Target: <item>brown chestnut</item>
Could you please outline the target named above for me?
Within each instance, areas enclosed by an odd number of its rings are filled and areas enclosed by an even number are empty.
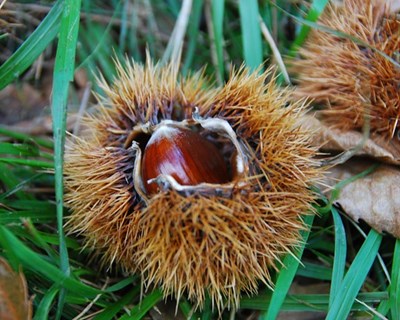
[[[228,182],[230,179],[226,162],[217,147],[211,142],[197,132],[184,128],[162,125],[153,133],[145,148],[142,161],[142,178],[145,189],[149,195],[158,191],[158,186],[156,182],[150,182],[148,181],[161,175],[168,175],[174,178],[179,184],[188,186],[195,185],[202,183],[208,183],[219,184]]]

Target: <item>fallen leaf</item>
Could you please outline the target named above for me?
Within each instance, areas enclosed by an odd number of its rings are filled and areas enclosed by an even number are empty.
[[[12,84],[0,91],[0,101],[2,102],[0,106],[0,124],[5,125],[11,125],[21,121],[30,119],[36,115],[40,115],[49,111],[48,107],[48,97],[45,97],[43,93],[38,90],[34,87],[26,83],[24,83],[20,86]]]
[[[37,136],[44,135],[48,135],[52,133],[52,116],[39,116],[28,120],[18,122],[10,126],[6,126],[7,129],[31,135]],[[72,131],[73,128],[78,118],[78,113],[72,113],[68,115],[66,126],[68,131]]]
[[[345,212],[356,221],[362,219],[379,232],[385,231],[391,234],[397,238],[400,238],[400,170],[394,166],[382,164],[370,174],[362,178],[356,180],[348,184],[342,188],[336,202],[341,205]],[[361,159],[352,159],[344,164],[332,168],[329,176],[327,180],[327,184],[332,186],[338,182],[351,177],[365,170],[375,163],[371,160]]]
[[[356,147],[363,139],[362,133],[355,131],[350,131],[344,132],[337,129],[331,128],[315,117],[310,115],[305,118],[302,126],[306,127],[315,132],[314,137],[313,144],[324,151],[346,151]],[[380,161],[392,164],[400,164],[400,142],[393,139],[390,143],[385,143],[376,139],[374,140],[370,138],[366,140],[365,144],[363,146],[355,155],[366,155],[374,157]]]
[[[32,317],[32,309],[31,302],[28,297],[28,291],[25,278],[22,272],[16,273],[12,269],[6,260],[0,257],[0,319],[5,320],[30,320]]]

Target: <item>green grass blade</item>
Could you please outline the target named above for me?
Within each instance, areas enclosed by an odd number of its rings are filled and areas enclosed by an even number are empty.
[[[19,144],[13,143],[1,143],[0,141],[0,154],[10,155],[14,155],[22,157],[30,157],[28,156],[35,157],[44,158],[46,159],[53,160],[53,156],[49,153],[45,153],[40,151],[38,146],[34,144],[30,143]]]
[[[37,175],[31,178],[21,182],[20,178],[15,175],[13,171],[9,167],[7,164],[0,162],[0,180],[7,189],[8,190],[0,195],[0,202],[13,194],[20,199],[32,199],[32,195],[29,194],[21,190],[26,184],[28,182],[34,179]]]
[[[398,238],[396,241],[394,253],[393,257],[393,261],[391,277],[391,282],[389,291],[390,299],[390,307],[392,319],[400,319],[400,241]]]
[[[107,288],[105,291],[110,292],[112,292],[120,290],[131,284],[135,282],[135,280],[139,277],[134,275],[124,279],[117,283]]]
[[[346,244],[346,236],[343,224],[339,214],[333,206],[331,210],[332,212],[335,228],[335,249],[333,267],[331,284],[330,295],[330,299],[329,304],[332,305],[334,297],[338,294],[339,288],[343,280],[345,269],[347,249]]]
[[[57,49],[55,64],[53,86],[52,112],[54,143],[55,181],[57,212],[57,226],[60,242],[59,246],[60,256],[60,266],[63,273],[67,276],[70,274],[70,267],[63,226],[63,160],[65,136],[67,107],[69,82],[73,80],[77,39],[79,27],[81,0],[71,0],[64,2],[59,38]],[[65,290],[60,290],[56,319],[60,320],[65,298]]]
[[[120,320],[139,320],[152,308],[162,299],[163,295],[161,290],[160,289],[156,289],[148,295],[136,306],[132,309],[130,315],[126,315],[120,318]]]
[[[367,238],[364,242],[347,273],[341,285],[337,291],[337,295],[335,296],[330,309],[326,318],[327,320],[342,319],[346,319],[349,313],[357,295],[376,257],[382,238],[382,237],[378,232],[371,230]]]
[[[119,300],[112,304],[104,310],[99,314],[94,317],[93,320],[108,320],[112,319],[128,304],[140,293],[140,286],[137,286],[126,294],[121,298]]]
[[[49,140],[31,136],[23,133],[13,131],[0,126],[0,134],[24,142],[29,142],[48,149],[53,149],[53,145],[52,141]]]
[[[304,262],[303,265],[300,265],[296,273],[296,275],[306,277],[313,279],[326,280],[330,281],[332,277],[332,273],[331,269],[327,267],[322,265],[309,262]]]
[[[209,296],[210,295],[207,295],[205,301],[204,306],[204,310],[202,312],[201,316],[201,320],[210,320],[212,319],[211,300]]]
[[[5,249],[7,257],[12,256],[14,261],[16,260],[24,267],[34,271],[36,273],[60,286],[62,286],[70,290],[79,296],[93,297],[102,292],[100,290],[90,287],[71,277],[66,275],[56,267],[45,260],[37,253],[33,251],[17,238],[13,233],[3,226],[0,226],[0,244]]]
[[[267,320],[275,319],[279,312],[291,285],[293,281],[295,275],[298,269],[299,263],[307,241],[314,218],[314,215],[308,215],[304,217],[305,226],[306,225],[308,229],[301,232],[302,243],[301,247],[296,251],[296,257],[291,255],[287,255],[283,262],[284,267],[280,270],[278,278],[276,282],[275,288],[270,301],[268,309],[266,313],[259,318]]]
[[[204,0],[198,0],[193,2],[191,16],[188,27],[188,31],[187,34],[188,38],[187,47],[185,51],[185,58],[184,63],[182,69],[182,73],[184,76],[188,74],[189,69],[191,68],[198,41],[198,37],[201,17],[202,17],[202,11]]]
[[[314,0],[312,3],[310,10],[305,18],[306,21],[312,22],[316,22],[324,10],[326,6],[329,1],[327,0]],[[290,55],[293,56],[295,55],[299,47],[303,44],[309,33],[311,29],[311,27],[307,25],[303,24],[300,29],[298,34],[295,39],[290,49]]]
[[[215,51],[216,49],[217,66],[220,77],[221,80],[225,78],[224,74],[224,70],[223,45],[223,26],[224,18],[225,0],[215,0],[211,2],[211,10],[212,20],[214,39]]]
[[[52,263],[57,264],[58,262],[57,254],[53,248],[44,240],[39,232],[35,227],[31,221],[31,219],[27,219],[25,223],[27,229],[33,238],[37,246],[41,248],[47,253],[48,257],[52,259]]]
[[[390,309],[390,301],[388,300],[382,300],[379,305],[377,309],[376,308],[377,313],[383,316],[386,316],[388,313]],[[378,317],[376,314],[372,320],[382,320],[382,317]]]
[[[37,147],[26,144],[22,144],[2,143],[0,141],[0,154],[14,155],[23,156],[39,156],[39,151]]]
[[[329,294],[288,294],[285,298],[280,310],[281,311],[329,311]],[[388,301],[389,297],[386,291],[384,292],[376,292],[360,293],[357,297],[358,302],[356,301],[352,306],[351,311],[365,311],[369,308],[364,304],[371,305],[375,305],[381,301],[386,302]],[[261,294],[257,296],[249,298],[250,297],[243,297],[240,302],[240,308],[254,310],[267,310],[271,302],[271,293]],[[345,318],[336,318],[339,319],[347,319]]]
[[[181,298],[179,303],[179,307],[184,316],[187,320],[194,320],[202,318],[198,312],[195,312],[194,308],[190,302],[184,298]]]
[[[11,164],[28,166],[36,168],[46,168],[50,169],[54,168],[54,164],[46,161],[28,159],[12,158],[0,158],[0,162]]]
[[[84,44],[85,43],[89,54],[77,68],[88,67],[93,66],[96,68],[91,72],[97,72],[97,68],[101,67],[101,72],[107,81],[112,81],[115,74],[115,66],[112,57],[119,52],[111,50],[117,46],[117,45],[110,36],[110,31],[112,26],[112,22],[116,14],[115,12],[111,18],[110,22],[105,29],[97,24],[93,23],[88,24],[86,28],[81,30],[80,34],[80,38]]]
[[[259,21],[259,9],[257,0],[239,0],[240,23],[241,23],[242,36],[244,59],[247,66],[252,70],[256,69],[263,63],[262,46],[262,42],[261,31]]]
[[[16,212],[5,210],[6,211],[0,210],[0,223],[5,225],[6,224],[21,223],[22,220],[31,218],[34,222],[47,223],[52,222],[53,220],[54,212],[50,213],[50,214],[46,212],[35,212],[31,210],[25,210]]]
[[[23,73],[37,58],[47,47],[52,40],[56,37],[59,29],[59,23],[63,8],[64,1],[58,0],[48,14],[32,34],[31,34],[8,60],[4,64],[0,66],[0,91]]]
[[[51,288],[46,292],[39,304],[39,305],[36,310],[33,320],[46,320],[48,319],[48,315],[52,306],[54,300],[56,296],[59,291],[59,289],[56,285]]]

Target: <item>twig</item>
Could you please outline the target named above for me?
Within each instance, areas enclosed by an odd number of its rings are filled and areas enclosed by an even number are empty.
[[[77,136],[79,131],[82,117],[84,113],[87,108],[88,102],[90,97],[91,89],[91,84],[92,83],[88,82],[85,88],[82,99],[77,116],[73,129],[73,135],[76,136]]]
[[[259,18],[261,29],[261,31],[263,35],[269,44],[271,48],[277,64],[281,72],[284,77],[287,84],[291,84],[291,82],[287,71],[285,66],[281,55],[276,45],[274,40],[267,27],[260,16]]]
[[[0,4],[0,11],[4,5],[5,4],[7,0],[3,0]]]
[[[102,295],[102,293],[100,293],[82,310],[83,311],[71,320],[77,320],[82,319],[85,314],[89,311],[96,302]],[[107,286],[109,281],[109,278],[106,278],[106,280],[102,288],[101,287],[102,292]]]
[[[183,43],[191,11],[192,5],[192,0],[184,0],[177,20],[175,25],[170,39],[162,59],[164,65],[169,59],[177,65],[180,65],[180,60]]]

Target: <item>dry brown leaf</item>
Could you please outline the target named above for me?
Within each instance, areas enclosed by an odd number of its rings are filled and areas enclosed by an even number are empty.
[[[51,116],[39,116],[30,120],[22,121],[10,126],[6,126],[7,129],[30,135],[39,136],[44,135],[48,135],[52,133],[52,120]],[[77,113],[72,113],[68,115],[66,126],[68,131],[72,131],[74,127],[75,123],[79,117]]]
[[[347,214],[357,221],[361,219],[365,221],[372,227],[380,232],[385,231],[391,234],[397,238],[400,238],[400,170],[393,166],[381,164],[374,172],[343,187],[337,200]],[[373,161],[362,159],[353,159],[332,169],[327,184],[332,185],[339,181],[349,178],[365,170],[373,164]]]
[[[28,297],[28,291],[25,278],[22,272],[15,273],[5,259],[0,258],[0,319],[5,320],[30,320],[32,317],[32,308],[31,303]]]
[[[313,144],[322,148],[320,150],[339,151],[347,151],[357,146],[363,139],[362,133],[355,131],[342,132],[342,131],[335,129],[329,127],[315,117],[310,115],[304,119],[304,126],[309,128],[314,131],[315,131]],[[378,141],[377,140],[367,139],[364,145],[357,155],[366,155],[371,156],[381,161],[392,164],[400,164],[400,147],[399,142],[395,141],[389,144]]]

